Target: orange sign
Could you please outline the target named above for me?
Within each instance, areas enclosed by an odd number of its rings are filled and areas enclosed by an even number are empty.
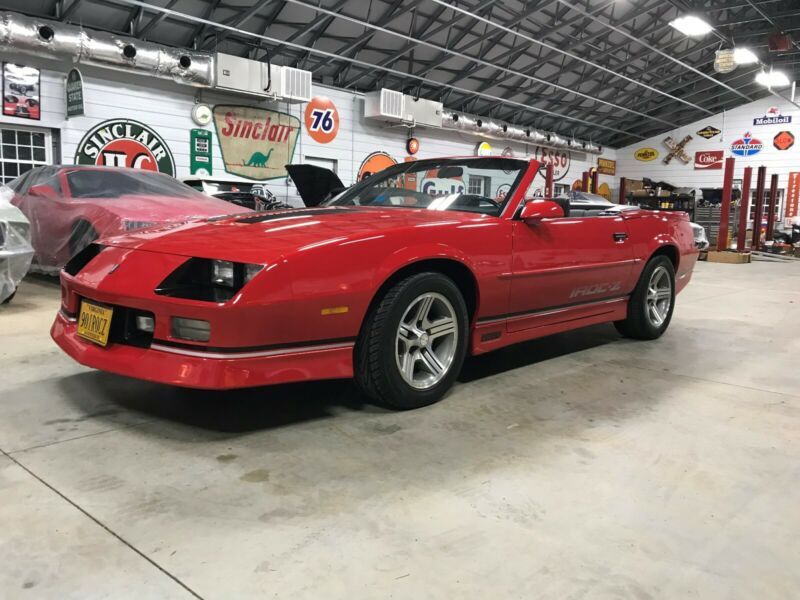
[[[390,166],[397,164],[397,161],[386,153],[381,151],[370,153],[363,161],[359,169],[357,181],[361,181],[366,178]]]
[[[786,204],[785,215],[788,220],[799,215],[798,210],[800,202],[800,172],[790,172],[789,175],[786,199]]]
[[[304,119],[306,130],[312,139],[323,144],[331,142],[338,135],[339,125],[339,114],[332,100],[323,96],[314,96],[306,106],[304,114]]]

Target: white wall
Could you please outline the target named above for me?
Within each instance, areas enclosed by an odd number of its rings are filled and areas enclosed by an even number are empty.
[[[707,187],[723,187],[723,170],[698,170],[694,168],[695,152],[709,150],[724,150],[724,158],[735,157],[734,179],[742,179],[744,167],[750,166],[755,168],[762,165],[767,167],[767,185],[772,174],[777,173],[779,177],[779,188],[786,188],[789,171],[800,171],[800,109],[790,103],[773,96],[703,119],[690,124],[617,150],[617,170],[619,176],[636,179],[646,177],[658,181],[664,181],[677,186],[697,189]],[[669,152],[662,142],[668,135],[679,142],[687,134],[693,137],[685,149],[692,159],[687,165],[674,157],[668,166],[661,161]],[[747,157],[734,156],[731,152],[731,144],[742,137],[748,131],[765,145],[759,153]],[[792,123],[780,125],[753,125],[753,119],[764,116],[769,107],[778,107],[783,115],[792,116]],[[782,130],[791,131],[798,138],[793,147],[785,151],[779,151],[773,145],[773,137]],[[661,154],[656,160],[649,162],[639,162],[633,157],[637,148],[653,147]],[[708,125],[723,131],[708,141],[695,133]],[[753,175],[753,187],[755,184],[755,169]]]
[[[249,104],[293,114],[303,121],[304,105],[256,102],[249,97],[211,92],[143,76],[84,66],[80,66],[84,78],[85,116],[66,119],[64,94],[65,76],[72,65],[21,57],[4,57],[4,59],[42,68],[42,119],[38,121],[0,116],[0,122],[59,130],[61,137],[61,162],[72,164],[77,145],[87,131],[100,122],[112,118],[131,118],[150,126],[165,140],[174,157],[177,177],[189,175],[189,130],[196,127],[189,115],[197,97],[209,104],[222,103]],[[314,85],[314,94],[331,97],[341,118],[338,136],[329,144],[320,144],[310,138],[303,126],[293,162],[301,162],[308,156],[337,160],[339,176],[346,185],[354,182],[361,163],[367,155],[377,150],[383,150],[401,163],[406,156],[405,143],[409,132],[403,127],[387,127],[363,117],[363,98],[361,94]],[[479,138],[470,135],[433,129],[417,128],[414,133],[420,141],[419,159],[449,155],[473,155]],[[581,179],[581,173],[597,165],[597,156],[573,153],[569,169],[561,184],[568,184]],[[294,187],[283,178],[269,183],[276,196],[300,204]],[[521,143],[489,140],[499,153],[508,145],[518,157],[533,156],[534,147]],[[214,131],[213,171],[215,175],[224,173],[217,137]],[[599,181],[610,185],[615,200],[618,177],[601,176]],[[616,158],[615,150],[609,149],[602,156],[612,159]],[[536,181],[535,186],[543,188],[543,181]],[[212,123],[207,129],[215,131]]]

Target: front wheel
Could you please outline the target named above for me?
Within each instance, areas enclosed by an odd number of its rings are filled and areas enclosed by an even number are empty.
[[[627,319],[613,323],[618,331],[624,336],[636,339],[649,340],[659,338],[666,330],[673,315],[675,296],[675,275],[673,263],[664,255],[652,258],[645,267],[634,291],[629,301]]]
[[[441,398],[452,386],[461,369],[466,352],[468,339],[468,314],[464,299],[454,281],[439,273],[427,272],[411,276],[395,284],[372,310],[364,323],[355,351],[356,382],[367,395],[381,403],[396,409],[412,409],[432,404]]]

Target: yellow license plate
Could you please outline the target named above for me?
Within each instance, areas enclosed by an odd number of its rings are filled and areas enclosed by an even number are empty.
[[[108,343],[109,334],[113,312],[113,308],[105,307],[85,301],[82,302],[78,321],[78,335],[102,346],[106,346]]]

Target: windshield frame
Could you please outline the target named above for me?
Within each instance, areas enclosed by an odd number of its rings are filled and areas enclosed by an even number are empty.
[[[480,157],[476,156],[466,156],[464,157],[451,157],[424,159],[399,163],[386,168],[351,186],[335,196],[321,203],[320,206],[328,207],[332,206],[370,208],[370,205],[344,204],[350,198],[359,194],[364,190],[375,186],[381,181],[413,171],[419,172],[447,166],[456,166],[469,167],[468,163],[503,162],[510,162],[518,173],[506,194],[504,201],[499,204],[499,213],[487,215],[497,218],[502,217],[507,211],[513,200],[518,204],[517,193],[526,182],[527,176],[531,167],[531,161],[524,158],[497,156]],[[429,210],[425,207],[404,206],[391,208],[403,208],[413,210]],[[482,168],[493,168],[502,169],[500,163],[496,166]],[[461,212],[456,209],[447,209],[456,212]]]

